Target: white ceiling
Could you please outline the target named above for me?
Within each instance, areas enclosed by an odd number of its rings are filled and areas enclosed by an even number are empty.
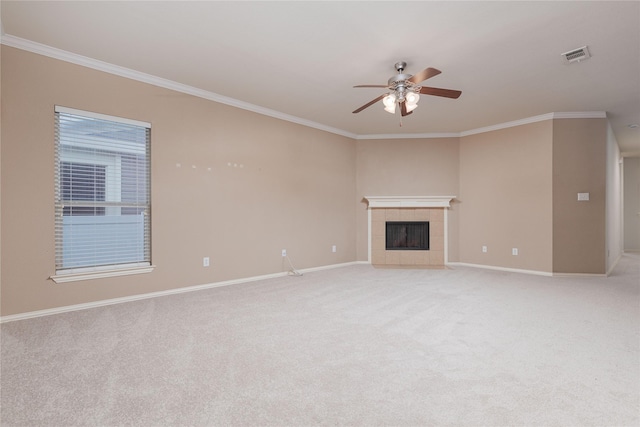
[[[240,105],[278,112],[351,135],[381,135],[458,133],[549,113],[606,111],[623,153],[640,154],[640,128],[630,129],[629,124],[640,124],[640,1],[467,2],[447,1],[404,2],[355,1],[285,2],[201,1],[197,2],[71,1],[1,1],[3,41],[24,39],[187,85],[209,93],[238,100]],[[425,82],[427,86],[463,90],[458,100],[423,95],[418,109],[400,122],[400,116],[384,112],[380,103],[353,115],[352,111],[383,93],[384,89],[351,87],[358,84],[385,84],[395,72],[394,63],[401,60],[408,62],[406,73],[414,74],[427,67],[439,68],[443,73]],[[560,54],[587,45],[593,58],[569,65],[564,64]]]

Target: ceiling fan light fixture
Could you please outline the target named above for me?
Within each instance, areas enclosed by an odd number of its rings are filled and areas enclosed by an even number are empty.
[[[396,97],[395,94],[391,93],[390,93],[383,98],[383,103],[385,106],[386,107],[395,106],[396,101]]]
[[[418,106],[417,105],[417,104],[420,98],[419,94],[415,92],[410,92],[412,91],[408,92],[406,96],[406,100],[407,106],[412,105]]]
[[[395,94],[391,93],[391,94],[386,95],[383,99],[384,110],[392,114],[395,114],[396,106],[396,99],[397,99]]]
[[[416,104],[405,103],[405,107],[407,112],[410,112],[416,109],[418,105]]]

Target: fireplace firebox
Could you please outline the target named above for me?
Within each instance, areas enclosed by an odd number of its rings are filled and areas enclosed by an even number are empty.
[[[386,221],[386,241],[385,250],[429,250],[429,221],[413,221],[409,222],[393,221]]]

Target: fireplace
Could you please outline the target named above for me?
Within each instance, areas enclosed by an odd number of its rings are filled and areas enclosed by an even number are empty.
[[[366,197],[368,204],[368,220],[369,262],[375,266],[429,268],[444,268],[447,263],[447,213],[451,200],[456,196],[432,196],[410,197],[405,196],[389,197],[375,197]]]
[[[385,250],[429,250],[429,221],[412,221],[408,222],[398,221],[386,221],[385,226]]]

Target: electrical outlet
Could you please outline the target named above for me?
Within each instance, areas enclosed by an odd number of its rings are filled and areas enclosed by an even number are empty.
[[[286,249],[282,249],[282,257],[286,257],[287,256],[287,252]]]
[[[488,251],[488,250],[487,246],[482,246],[482,251],[483,253],[487,253]]]
[[[332,252],[335,253],[336,253],[337,249],[336,245],[333,245],[332,248]]]
[[[518,256],[518,248],[512,248],[512,255],[516,256],[517,254]]]
[[[210,258],[208,257],[204,257],[203,260],[203,267],[209,267],[210,265]]]

